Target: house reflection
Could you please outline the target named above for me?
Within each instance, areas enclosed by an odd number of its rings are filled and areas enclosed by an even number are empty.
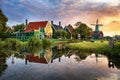
[[[69,58],[73,55],[75,55],[75,58],[74,59],[79,62],[80,61],[82,60],[80,58],[77,54],[76,56],[76,51],[72,50],[69,50],[66,56],[67,57]]]
[[[53,52],[51,64],[52,62],[53,64],[53,60],[58,59],[59,62],[61,62],[61,58],[64,54],[64,56],[69,58],[73,55],[74,55],[76,51],[70,50],[66,48],[64,44],[57,46],[55,46],[52,48]],[[61,46],[62,46],[62,47],[61,48]]]
[[[45,50],[41,50],[40,53],[36,53],[32,54],[29,53],[25,54],[25,64],[28,64],[28,60],[30,62],[39,63],[48,64],[51,60],[52,53],[52,49],[47,49]]]
[[[73,58],[73,57],[70,56],[74,55],[74,58],[78,63],[79,62],[82,60],[85,60],[87,56],[91,55],[93,53],[84,53],[79,50],[80,51],[75,50],[77,51],[73,50],[69,50],[65,48],[61,48],[58,46],[54,46],[54,47],[46,49],[41,49],[39,52],[30,54],[31,53],[26,53],[25,56],[25,63],[28,64],[28,62],[40,63],[44,64],[53,63],[55,59],[56,60],[59,62],[61,62],[61,57],[64,56],[69,58]],[[108,67],[111,68],[117,67],[119,70],[120,66],[120,58],[116,57],[115,58],[112,54],[112,57],[108,56]],[[92,55],[91,58],[94,57],[92,58],[96,58],[96,63],[100,62],[99,61],[99,58],[102,58],[103,56],[99,54],[95,53],[97,54]]]
[[[51,62],[52,64],[54,60],[58,58],[58,61],[61,62],[61,58],[64,53],[65,50],[64,49],[59,47],[60,46],[54,46],[52,49],[53,54],[52,57]]]
[[[66,56],[67,57],[69,58],[75,53],[71,50],[69,50]]]
[[[26,61],[38,63],[43,63],[47,64],[48,63],[47,60],[43,57],[35,56],[31,54],[26,54],[25,57],[26,55],[25,61],[26,65],[28,62]]]

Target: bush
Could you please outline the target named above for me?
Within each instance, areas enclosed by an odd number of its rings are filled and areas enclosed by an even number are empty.
[[[17,39],[11,38],[7,38],[4,42],[4,48],[7,49],[17,50],[15,51],[19,50],[20,50],[20,49],[22,45],[21,46],[21,41]]]
[[[30,52],[36,52],[34,51],[38,50],[42,47],[42,43],[40,39],[36,37],[30,37],[32,38],[28,39],[27,44],[27,46]]]
[[[28,46],[32,46],[35,47],[33,46],[41,47],[42,44],[40,39],[36,37],[31,37],[28,41]]]
[[[44,49],[49,48],[52,44],[52,42],[51,41],[47,39],[43,39],[42,42],[42,46]]]
[[[0,40],[0,48],[2,51],[3,48],[4,43],[3,45],[3,41]]]

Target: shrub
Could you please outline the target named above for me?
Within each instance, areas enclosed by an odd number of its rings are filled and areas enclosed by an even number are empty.
[[[33,46],[41,47],[42,44],[40,39],[36,37],[31,37],[28,41],[28,46],[32,46],[35,47]]]
[[[30,37],[32,38],[28,39],[27,43],[27,47],[30,52],[35,52],[35,51],[40,49],[42,47],[42,43],[40,39],[36,37]]]
[[[4,43],[3,45],[3,41],[0,40],[0,48],[2,51],[3,48]]]
[[[52,44],[52,42],[48,39],[43,39],[42,42],[42,46],[44,49],[49,48]]]
[[[20,49],[22,45],[21,46],[21,41],[17,39],[13,38],[7,38],[4,42],[4,48],[7,49],[17,50],[15,51],[19,50],[20,50]]]

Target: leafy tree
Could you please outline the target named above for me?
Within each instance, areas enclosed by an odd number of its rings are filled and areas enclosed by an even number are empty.
[[[85,24],[81,22],[78,22],[74,25],[76,26],[75,30],[76,34],[80,34],[81,36],[81,38],[88,38],[86,37],[90,36],[90,32],[92,32],[92,28],[89,27]]]
[[[21,30],[19,31],[23,31],[25,27],[25,25],[24,24],[21,24],[13,26],[14,30],[13,31],[15,32]]]
[[[67,31],[63,30],[61,30],[61,34],[62,38],[67,38],[69,35]]]
[[[67,31],[63,30],[57,30],[57,32],[56,33],[59,38],[65,38],[69,36],[67,35],[69,35]]]
[[[89,28],[86,30],[88,30],[87,35],[87,37],[92,37],[92,35],[91,35],[93,31],[92,28],[87,27]]]
[[[6,27],[6,22],[8,21],[7,17],[3,14],[2,10],[0,8],[0,33],[3,33],[5,31]]]
[[[6,29],[7,31],[8,29],[8,27],[6,27],[6,22],[8,21],[7,17],[3,14],[2,10],[0,8],[0,37],[2,40],[6,38],[10,37],[10,33],[7,33]]]

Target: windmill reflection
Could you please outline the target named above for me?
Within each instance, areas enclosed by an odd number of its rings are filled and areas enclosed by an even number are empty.
[[[14,64],[15,63],[14,58],[14,54],[12,55],[12,59],[11,63]]]

